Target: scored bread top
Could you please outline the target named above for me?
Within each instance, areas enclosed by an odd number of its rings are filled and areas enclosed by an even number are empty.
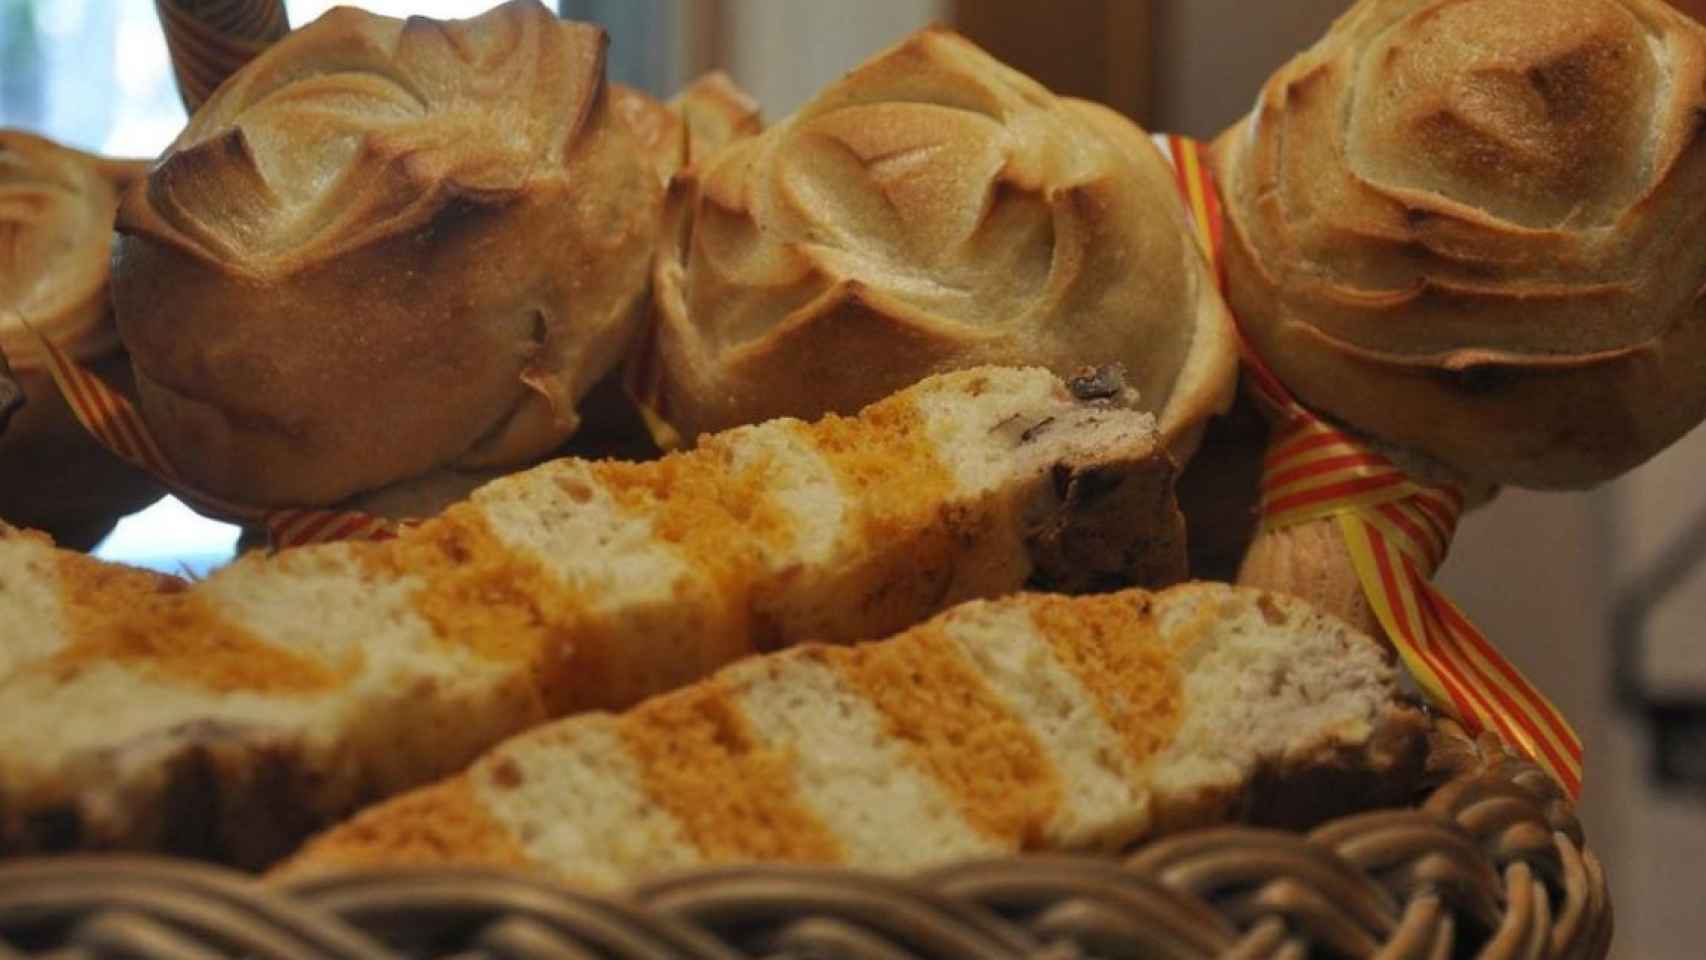
[[[685,437],[776,416],[845,412],[929,373],[987,363],[1037,364],[1066,375],[1083,363],[1123,362],[1174,455],[1188,459],[1207,418],[1230,402],[1237,368],[1233,328],[1165,161],[1139,128],[1110,109],[1058,96],[948,30],[932,28],[915,33],[857,67],[791,115],[756,136],[737,138],[671,185],[662,250],[653,270],[662,412]]]
[[[0,378],[0,521],[46,529],[63,542],[90,549],[125,515],[161,496],[159,485],[109,452],[79,423],[53,379],[43,340],[125,389],[129,362],[113,321],[108,285],[115,211],[125,185],[146,172],[146,161],[112,159],[85,153],[20,130],[0,129],[0,351],[11,364],[14,379]]]
[[[113,260],[113,299],[118,327],[132,355],[142,413],[179,474],[201,491],[255,506],[325,505],[443,472],[458,474],[531,465],[557,449],[579,428],[582,398],[617,364],[636,331],[665,190],[632,131],[613,114],[605,73],[606,36],[594,25],[562,20],[538,0],[511,0],[469,20],[393,19],[350,7],[337,8],[267,48],[218,88],[119,208],[120,243]]]
[[[848,648],[809,646],[739,663],[687,689],[654,699],[622,715],[593,714],[567,719],[507,741],[455,778],[373,808],[312,842],[276,874],[285,879],[327,870],[408,864],[471,864],[529,868],[580,884],[610,888],[701,864],[755,862],[837,863],[878,870],[912,870],[964,858],[1029,851],[1112,850],[1150,833],[1245,815],[1260,819],[1276,794],[1324,773],[1379,782],[1399,796],[1419,771],[1423,724],[1418,712],[1398,701],[1396,671],[1378,642],[1292,598],[1201,582],[1150,594],[1139,590],[1079,599],[1035,594],[968,603],[893,638]],[[1321,808],[1352,798],[1318,798]]]
[[[113,222],[121,190],[145,168],[141,161],[118,161],[87,154],[24,131],[0,129],[0,239],[0,346],[20,371],[46,367],[36,336],[40,335],[74,356],[85,360],[119,350],[107,296],[107,283],[113,236]]]
[[[665,186],[680,170],[704,160],[733,140],[752,135],[762,130],[759,105],[724,72],[714,70],[697,77],[665,104],[638,90],[613,83],[610,88],[611,110],[634,135],[640,147],[654,163]]]
[[[1436,459],[1473,480],[1541,487],[1596,485],[1652,456],[1706,416],[1706,324],[1700,322],[1706,278],[1706,141],[1706,27],[1660,0],[1361,0],[1320,41],[1271,76],[1249,117],[1225,132],[1215,144],[1215,165],[1226,200],[1226,293],[1252,344],[1303,402],[1367,434]]]
[[[1158,450],[1153,418],[1106,399],[1099,380],[1080,398],[1047,371],[987,368],[933,378],[849,418],[774,422],[707,439],[697,450],[645,464],[562,460],[494,482],[445,514],[387,543],[331,544],[243,558],[197,584],[99,562],[22,533],[0,534],[0,660],[0,851],[73,847],[175,848],[262,863],[307,829],[354,807],[453,771],[502,737],[546,718],[595,707],[619,708],[694,680],[747,653],[808,640],[850,641],[893,633],[959,601],[1008,593],[1029,583],[1067,590],[1174,581],[1185,572],[1170,461]]]

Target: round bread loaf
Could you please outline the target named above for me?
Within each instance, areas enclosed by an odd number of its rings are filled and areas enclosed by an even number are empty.
[[[697,78],[666,103],[655,99],[641,91],[618,84],[611,84],[612,109],[623,124],[628,127],[646,155],[652,158],[665,185],[684,167],[702,160],[730,141],[757,133],[761,129],[758,104],[723,71],[711,71]]]
[[[36,334],[123,387],[128,384],[128,364],[112,322],[107,286],[113,239],[113,219],[121,188],[143,172],[143,162],[110,160],[71,149],[29,133],[0,130],[0,350],[9,359],[16,388],[25,401],[7,426],[0,444],[0,520],[49,532],[62,545],[91,548],[119,518],[160,496],[159,486],[100,446],[76,420],[53,381]]]
[[[1229,299],[1253,345],[1304,403],[1355,429],[1435,459],[1473,479],[1533,487],[1582,487],[1605,481],[1652,456],[1706,416],[1706,144],[1706,30],[1657,0],[1363,0],[1316,45],[1271,77],[1249,119],[1221,136],[1214,151],[1228,211],[1226,274]]]
[[[1187,458],[1206,418],[1231,396],[1236,352],[1226,308],[1191,233],[1167,164],[1140,129],[1103,107],[1058,97],[947,30],[931,29],[913,35],[828,87],[794,115],[754,137],[739,139],[678,176],[671,190],[665,245],[654,275],[661,413],[685,437],[775,417],[851,411],[934,372],[984,363],[1043,365],[1064,376],[1087,364],[1123,363],[1144,407],[1157,413],[1168,448]]]
[[[514,0],[470,21],[394,20],[341,8],[285,38],[236,74],[209,99],[149,175],[123,198],[113,292],[120,330],[132,353],[144,413],[170,458],[192,484],[224,497],[257,505],[328,504],[405,483],[411,490],[439,488],[438,473],[473,476],[538,460],[576,431],[581,396],[614,365],[634,332],[661,211],[663,186],[610,108],[604,73],[605,36],[593,26],[559,21],[535,0]]]

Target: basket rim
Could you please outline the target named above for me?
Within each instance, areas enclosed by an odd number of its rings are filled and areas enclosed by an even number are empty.
[[[1115,856],[1054,853],[969,861],[901,877],[843,867],[771,864],[710,866],[664,875],[612,895],[583,892],[553,880],[495,868],[374,867],[269,883],[249,874],[196,861],[140,854],[80,854],[0,860],[0,952],[78,948],[90,956],[247,955],[261,958],[434,956],[484,948],[505,956],[545,956],[573,949],[614,957],[740,957],[788,954],[886,957],[1041,957],[1109,953],[1169,957],[1335,955],[1601,958],[1607,954],[1614,920],[1603,870],[1584,842],[1573,803],[1543,771],[1486,737],[1474,740],[1450,719],[1433,716],[1426,784],[1415,805],[1366,809],[1298,831],[1234,825],[1199,828],[1153,839]]]

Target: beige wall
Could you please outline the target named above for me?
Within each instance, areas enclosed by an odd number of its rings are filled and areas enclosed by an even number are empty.
[[[1249,0],[1159,0],[1155,5],[1156,64],[1155,113],[1152,123],[1155,129],[1201,137],[1213,136],[1249,110],[1263,81],[1277,66],[1318,37],[1332,18],[1348,6],[1343,0],[1275,0],[1266,3]]]
[[[726,28],[726,68],[736,80],[760,101],[767,122],[788,115],[812,94],[876,52],[910,32],[932,21],[947,21],[949,14],[947,0],[857,0],[853,2],[795,2],[791,0],[723,0],[728,18]]]

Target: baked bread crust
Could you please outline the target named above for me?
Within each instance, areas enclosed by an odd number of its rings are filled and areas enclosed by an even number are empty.
[[[1230,401],[1235,365],[1233,330],[1164,161],[1142,131],[1105,107],[1061,98],[947,30],[927,29],[875,57],[761,135],[739,140],[677,178],[671,189],[665,243],[654,277],[664,417],[685,437],[781,415],[809,417],[857,408],[930,373],[984,363],[1039,364],[1065,375],[1085,363],[1123,362],[1145,408],[1157,414],[1166,444],[1181,463],[1189,458],[1205,419]]]
[[[633,133],[641,148],[653,159],[664,185],[685,167],[703,161],[731,141],[762,131],[758,104],[723,71],[710,71],[694,80],[666,103],[638,90],[618,84],[611,85],[611,104],[616,115]]]
[[[436,472],[512,468],[544,457],[578,428],[578,400],[617,360],[634,332],[661,209],[662,185],[642,161],[630,130],[612,116],[604,76],[605,36],[591,25],[559,21],[535,0],[515,0],[467,21],[395,20],[341,8],[284,38],[231,78],[199,111],[146,179],[124,197],[113,285],[119,328],[132,352],[143,414],[185,479],[207,492],[255,505],[326,504]]]
[[[1228,297],[1255,347],[1303,403],[1364,433],[1426,455],[1473,479],[1533,487],[1581,487],[1597,484],[1646,460],[1706,416],[1706,331],[1699,294],[1706,288],[1706,149],[1700,134],[1706,110],[1706,29],[1658,0],[1364,0],[1268,82],[1252,115],[1220,137],[1213,150],[1228,214],[1225,266]]]
[[[108,271],[112,253],[114,213],[121,190],[144,172],[144,162],[115,160],[84,153],[22,131],[0,129],[0,263],[0,349],[10,361],[16,388],[27,400],[5,430],[0,451],[0,519],[48,531],[60,542],[80,548],[92,547],[120,517],[161,495],[158,485],[102,448],[78,423],[54,383],[35,334],[46,337],[65,353],[111,378],[121,389],[128,384],[128,361],[113,324],[108,295]]]

